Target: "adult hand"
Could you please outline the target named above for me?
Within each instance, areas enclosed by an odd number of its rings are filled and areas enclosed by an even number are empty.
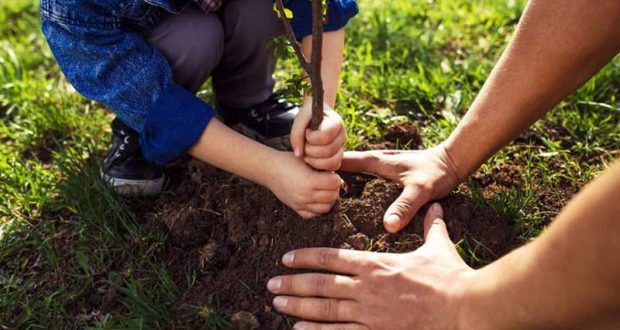
[[[320,329],[445,329],[461,327],[461,309],[465,283],[475,272],[461,259],[448,235],[439,204],[433,204],[425,218],[425,244],[414,252],[406,254],[389,254],[321,248],[305,249],[289,252],[283,258],[284,265],[291,268],[300,269],[322,270],[338,274],[311,273],[271,278],[267,287],[276,296],[273,302],[274,307],[280,312],[309,320],[297,323],[293,329]]]
[[[312,116],[312,102],[308,100],[304,102],[300,112],[296,118],[291,131],[291,144],[297,157],[302,157],[307,164],[318,170],[335,171],[340,168],[343,156],[346,139],[346,129],[343,121],[340,116],[327,105],[325,105],[324,118],[317,130],[312,130],[307,128]]]
[[[457,175],[456,169],[442,144],[426,150],[416,151],[383,151],[349,152],[345,153],[341,170],[349,172],[365,172],[372,173],[397,182],[403,185],[403,192],[398,198],[388,209],[384,217],[384,225],[387,231],[393,233],[397,232],[406,226],[423,205],[432,200],[445,196],[457,186],[460,180]]]

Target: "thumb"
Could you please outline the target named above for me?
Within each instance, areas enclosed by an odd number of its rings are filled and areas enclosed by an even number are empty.
[[[453,245],[448,233],[445,222],[443,220],[443,211],[441,205],[438,203],[433,203],[427,212],[425,216],[424,223],[424,232],[425,242],[430,244],[441,243],[448,243],[451,245]]]
[[[387,231],[391,233],[396,233],[409,224],[413,217],[424,204],[428,201],[417,187],[405,186],[402,193],[388,209],[385,215],[384,221],[384,225]]]
[[[302,157],[304,152],[305,138],[305,133],[311,119],[311,108],[307,106],[307,102],[305,102],[301,110],[295,119],[292,126],[290,136],[291,145],[293,148],[294,153],[296,157]]]

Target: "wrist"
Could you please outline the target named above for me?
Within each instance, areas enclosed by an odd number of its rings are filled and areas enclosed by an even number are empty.
[[[282,174],[280,169],[285,160],[288,155],[288,152],[281,151],[273,149],[269,149],[268,154],[264,161],[258,166],[257,173],[257,177],[255,181],[259,184],[271,190],[273,185]]]
[[[445,165],[447,169],[445,169],[448,173],[452,182],[452,188],[456,188],[456,186],[467,178],[468,175],[461,174],[459,167],[450,153],[448,148],[445,142],[438,145],[435,149],[438,153],[439,157]]]
[[[465,181],[470,174],[477,168],[477,163],[467,156],[468,153],[459,152],[459,147],[455,145],[453,138],[449,138],[440,144],[439,147],[444,157],[446,162],[450,168],[459,183]]]

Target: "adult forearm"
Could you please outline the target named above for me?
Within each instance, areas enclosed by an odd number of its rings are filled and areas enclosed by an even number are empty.
[[[335,105],[339,83],[343,60],[343,56],[345,39],[345,29],[341,29],[336,31],[325,32],[323,38],[323,50],[321,71],[325,93],[325,103],[333,108]],[[308,36],[302,40],[303,51],[306,58],[310,58],[312,51],[312,37]]]
[[[275,168],[274,164],[282,153],[250,139],[234,131],[216,119],[212,119],[207,126],[197,143],[189,149],[189,154],[211,165],[253,181],[264,186],[268,185],[269,177]]]
[[[588,0],[531,0],[527,7],[513,39],[465,117],[444,145],[455,163],[459,177],[463,179],[506,143],[529,126],[590,78],[620,51],[620,30],[617,25],[620,20],[620,1],[610,0],[593,2]]]
[[[608,325],[613,322],[620,325],[618,318],[620,311],[620,255],[620,201],[620,162],[616,162],[604,175],[590,184],[569,204],[545,233],[537,240],[479,271],[471,280],[470,292],[475,292],[467,303],[468,314],[482,324],[489,324],[489,328],[499,329],[510,328],[520,329],[531,328],[581,328]]]

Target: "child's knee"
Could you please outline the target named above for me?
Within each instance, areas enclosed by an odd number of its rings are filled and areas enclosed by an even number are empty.
[[[224,49],[224,30],[221,22],[215,14],[206,15],[197,8],[190,7],[180,14],[168,16],[161,24],[147,35],[149,42],[164,54],[171,66],[175,79],[178,83],[191,90],[198,89],[220,62]]]

